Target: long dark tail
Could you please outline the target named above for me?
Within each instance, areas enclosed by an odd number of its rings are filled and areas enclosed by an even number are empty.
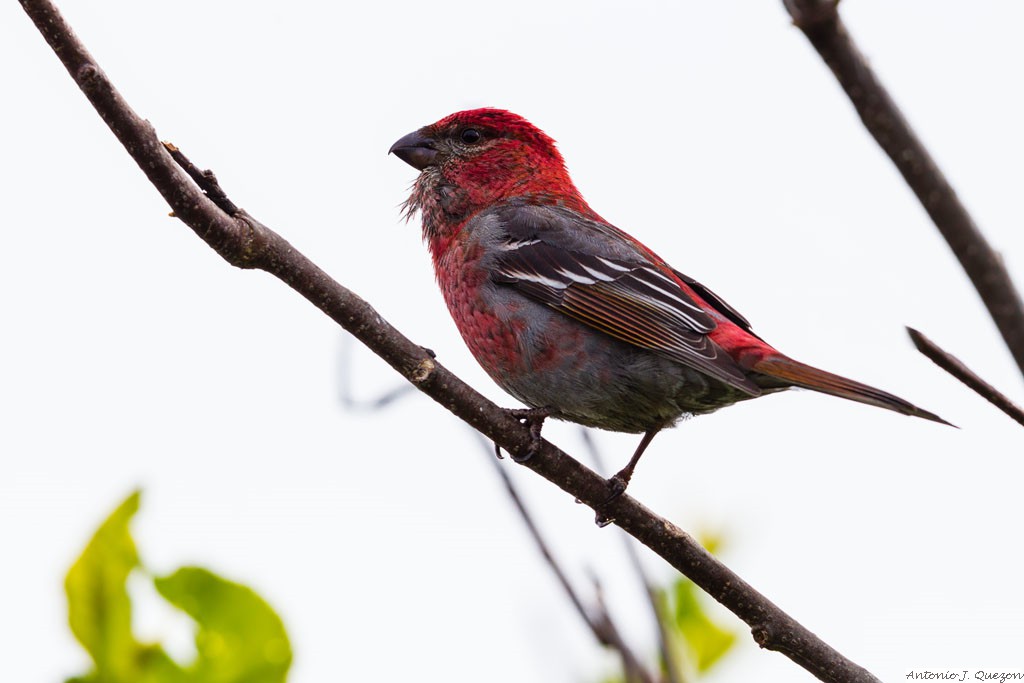
[[[951,423],[896,396],[876,388],[816,368],[796,361],[780,354],[765,358],[752,365],[754,371],[782,381],[787,384],[894,411],[903,414],[917,417],[955,427]]]

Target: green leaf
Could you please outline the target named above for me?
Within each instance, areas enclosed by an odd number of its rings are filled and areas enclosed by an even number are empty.
[[[164,598],[190,615],[200,625],[196,636],[197,660],[188,668],[194,680],[206,683],[279,683],[285,680],[292,657],[290,644],[282,622],[270,606],[249,588],[223,579],[202,568],[183,567],[170,576],[154,580],[156,588]]]
[[[183,669],[157,644],[138,643],[131,630],[131,601],[126,587],[129,575],[140,568],[139,557],[128,527],[139,507],[140,493],[135,491],[104,521],[69,571],[65,581],[71,631],[92,657],[95,666],[89,673],[69,679],[68,683],[283,683],[291,661],[291,648],[282,623],[270,607],[251,590],[198,568],[184,568],[167,578],[154,580],[158,591],[173,604],[190,614],[198,623],[196,662]]]
[[[706,673],[737,643],[737,635],[714,622],[705,610],[703,592],[688,578],[679,576],[669,587],[655,591],[658,609],[668,639],[669,655],[684,670],[698,675]],[[704,534],[700,541],[710,552],[714,552],[721,544],[720,536]]]
[[[688,647],[693,662],[699,673],[705,673],[725,655],[736,641],[736,634],[723,628],[710,619],[698,598],[698,589],[690,579],[680,578],[673,587],[675,608],[674,613],[675,626]]]
[[[125,583],[129,574],[139,563],[137,552],[128,528],[129,522],[138,509],[140,494],[136,491],[127,498],[98,529],[79,558],[72,566],[64,582],[69,606],[69,623],[75,637],[89,653],[99,671],[109,671],[111,680],[127,680],[136,659],[137,645],[131,634],[131,609]]]
[[[83,683],[178,683],[183,673],[159,646],[136,642],[131,630],[131,605],[126,585],[129,574],[139,567],[139,557],[128,526],[139,507],[140,494],[137,490],[131,494],[100,526],[66,576],[65,585],[69,609],[69,624],[75,637],[89,653],[94,662],[94,671],[71,680]]]

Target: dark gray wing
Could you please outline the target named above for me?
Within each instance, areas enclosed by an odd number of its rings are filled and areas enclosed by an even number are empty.
[[[674,273],[661,270],[632,240],[611,226],[587,219],[575,212],[557,207],[510,204],[493,211],[502,229],[492,279],[612,337],[655,352],[756,396],[762,392],[726,352],[707,336],[718,324],[680,285]]]

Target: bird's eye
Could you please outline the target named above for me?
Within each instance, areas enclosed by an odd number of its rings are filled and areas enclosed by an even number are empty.
[[[483,137],[481,132],[479,130],[472,128],[466,128],[460,132],[460,138],[464,144],[473,144],[479,141]]]

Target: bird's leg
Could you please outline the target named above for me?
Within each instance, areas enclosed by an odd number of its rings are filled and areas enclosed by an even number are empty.
[[[529,460],[539,449],[541,445],[541,429],[546,418],[553,414],[553,409],[548,407],[541,408],[507,409],[508,414],[514,418],[521,421],[530,428],[531,442],[524,456],[511,455],[514,462],[523,463]],[[496,454],[501,458],[500,447],[495,443]]]
[[[632,476],[633,472],[641,457],[657,433],[661,430],[663,426],[658,426],[647,431],[626,466],[613,476],[607,480],[610,491],[609,496],[596,508],[595,523],[602,528],[609,525],[615,521],[613,517],[608,516],[605,512],[606,507],[624,493]]]
[[[647,431],[626,466],[608,480],[608,483],[611,490],[611,494],[604,504],[606,504],[624,493],[633,474],[635,468],[643,454],[657,433],[663,428],[659,426]]]

